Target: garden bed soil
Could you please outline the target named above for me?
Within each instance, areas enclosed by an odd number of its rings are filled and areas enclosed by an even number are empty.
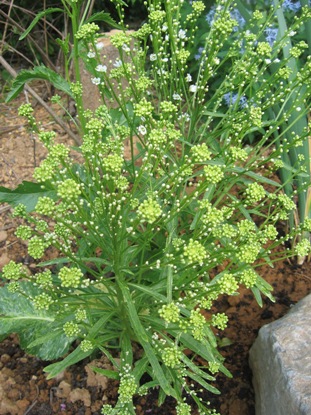
[[[226,359],[225,364],[234,377],[229,379],[219,374],[214,385],[221,391],[221,395],[215,395],[205,392],[201,395],[204,400],[210,401],[211,407],[215,408],[223,415],[254,415],[254,394],[252,384],[252,375],[248,362],[248,352],[256,337],[260,327],[284,315],[291,306],[311,292],[311,266],[307,261],[301,266],[285,261],[276,264],[274,268],[263,267],[260,273],[274,288],[275,304],[266,298],[261,309],[250,291],[241,289],[239,295],[230,298],[224,297],[216,303],[217,312],[225,312],[229,318],[229,326],[225,331],[219,333],[221,352]],[[53,414],[76,415],[98,415],[104,402],[114,404],[117,398],[117,383],[94,375],[90,367],[96,365],[106,368],[107,362],[99,357],[91,363],[87,360],[73,366],[56,378],[48,380],[43,370],[48,363],[26,354],[20,349],[17,336],[13,335],[0,343],[0,415],[48,415]],[[17,108],[24,101],[23,97],[9,104],[0,103],[0,153],[1,185],[14,188],[24,180],[31,180],[34,167],[44,158],[44,149],[33,139],[25,126],[25,121],[17,116]],[[18,220],[11,217],[11,207],[3,205],[0,208],[0,269],[11,260],[20,261],[33,270],[36,266],[36,262],[28,256],[25,244],[16,238],[14,233]],[[175,414],[173,399],[167,399],[161,409],[157,405],[157,392],[154,391],[147,396],[137,399],[137,414],[161,414],[166,415]],[[36,117],[45,126],[58,132],[60,141],[73,144],[43,109],[36,106]],[[50,252],[51,256],[56,253]]]

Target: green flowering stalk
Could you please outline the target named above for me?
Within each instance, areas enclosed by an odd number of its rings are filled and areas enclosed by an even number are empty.
[[[135,414],[134,398],[157,387],[160,402],[166,395],[176,399],[176,413],[188,415],[193,405],[203,414],[215,413],[191,385],[218,393],[212,384],[219,372],[230,375],[218,350],[215,329],[223,331],[230,322],[225,314],[212,312],[215,301],[224,296],[238,295],[241,285],[251,290],[260,305],[264,294],[272,299],[272,287],[260,277],[260,266],[288,257],[310,255],[310,243],[302,236],[311,231],[310,219],[285,234],[278,232],[280,221],[289,220],[296,208],[294,200],[285,192],[287,186],[271,176],[282,166],[282,155],[296,149],[308,135],[307,129],[291,140],[279,142],[277,132],[287,129],[289,119],[302,116],[294,107],[276,113],[276,108],[289,100],[292,90],[284,86],[287,62],[279,59],[281,49],[287,45],[287,39],[281,37],[273,47],[263,37],[265,29],[274,22],[274,13],[268,13],[266,22],[258,11],[254,12],[246,29],[237,32],[233,1],[219,0],[198,60],[193,55],[197,23],[205,14],[203,1],[195,1],[184,6],[178,0],[162,3],[150,1],[148,5],[149,21],[132,35],[123,30],[112,37],[112,45],[119,54],[110,72],[97,58],[96,46],[97,26],[91,21],[77,21],[80,2],[71,2],[67,12],[74,18],[74,57],[85,59],[92,78],[95,72],[103,102],[94,112],[83,112],[82,91],[78,76],[71,84],[70,94],[79,102],[79,116],[83,131],[78,163],[67,146],[58,144],[54,134],[38,131],[38,136],[47,150],[47,156],[34,171],[38,193],[33,193],[33,200],[20,198],[13,214],[24,222],[15,233],[28,244],[28,252],[36,260],[38,268],[33,275],[11,260],[3,269],[4,286],[0,288],[0,305],[0,336],[18,332],[27,350],[46,360],[63,359],[45,367],[51,378],[74,362],[82,361],[97,350],[109,359],[114,370],[104,372],[119,382],[118,400],[114,407],[108,403],[103,408],[103,414]],[[308,76],[311,69],[306,65],[291,81],[306,103],[310,103],[311,87]],[[34,126],[33,113],[27,106],[22,112]],[[60,254],[51,260],[45,256],[48,248]],[[287,249],[288,241],[298,240],[295,250]],[[117,108],[111,109],[106,103],[113,98]],[[184,7],[188,9],[187,18],[182,18]],[[195,356],[206,365],[197,366]],[[124,78],[128,81],[126,90],[122,87]],[[269,72],[272,63],[278,70]],[[303,177],[305,173],[300,169],[296,173]],[[7,323],[11,316],[15,327]],[[297,46],[300,51],[305,49],[302,44]]]

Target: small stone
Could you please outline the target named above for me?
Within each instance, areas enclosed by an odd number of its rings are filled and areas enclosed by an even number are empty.
[[[56,396],[59,398],[67,398],[69,395],[71,391],[71,387],[70,384],[65,381],[62,381],[57,388],[56,392]]]
[[[91,405],[91,397],[90,392],[86,389],[77,388],[73,390],[72,390],[69,395],[69,401],[73,403],[79,400],[81,400],[84,404],[85,406],[90,407]]]
[[[311,415],[310,377],[311,369],[311,295],[310,294],[294,306],[286,316],[262,327],[257,338],[250,351],[250,363],[253,373],[253,381],[256,399],[256,415]]]
[[[8,235],[6,231],[0,231],[0,243],[5,241],[6,240]]]
[[[11,359],[10,355],[6,354],[3,354],[2,356],[1,354],[0,361],[5,364],[6,363],[10,361]]]

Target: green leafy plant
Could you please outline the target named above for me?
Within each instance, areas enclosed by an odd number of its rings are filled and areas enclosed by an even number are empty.
[[[217,331],[225,328],[228,322],[226,314],[212,312],[213,303],[222,295],[237,295],[240,284],[250,289],[260,305],[264,294],[273,300],[271,286],[260,277],[259,267],[290,256],[309,254],[311,246],[306,238],[297,243],[294,252],[285,246],[291,239],[311,230],[311,221],[307,219],[286,235],[278,230],[280,221],[287,221],[297,205],[284,192],[285,185],[279,182],[276,172],[283,164],[282,155],[300,147],[308,134],[306,128],[289,141],[279,140],[276,134],[292,118],[294,123],[305,112],[310,99],[310,82],[301,82],[310,78],[311,60],[295,73],[294,86],[306,104],[298,113],[295,104],[269,118],[270,109],[288,102],[293,92],[283,86],[287,60],[279,58],[280,51],[288,44],[288,33],[279,39],[274,49],[262,39],[261,13],[254,12],[247,31],[238,33],[233,31],[237,21],[230,15],[232,1],[220,1],[198,65],[197,77],[190,73],[191,55],[197,20],[206,8],[202,1],[193,1],[186,19],[181,18],[182,2],[148,2],[149,21],[135,32],[120,31],[111,36],[111,43],[119,52],[119,58],[108,68],[108,63],[99,61],[97,38],[98,28],[93,19],[79,24],[79,2],[67,0],[66,12],[73,20],[76,81],[63,84],[57,75],[40,67],[30,73],[22,72],[13,84],[11,98],[20,90],[22,84],[49,73],[49,79],[76,98],[82,143],[77,149],[79,163],[68,146],[55,142],[55,133],[44,131],[38,126],[31,105],[25,104],[19,110],[48,151],[47,157],[34,172],[35,185],[27,183],[15,190],[0,188],[0,199],[15,205],[14,214],[26,222],[17,228],[16,235],[28,243],[28,254],[38,261],[38,272],[31,274],[22,265],[12,261],[3,268],[4,285],[0,290],[0,333],[2,337],[17,331],[24,349],[48,361],[64,356],[62,360],[45,367],[50,377],[99,350],[110,359],[115,371],[102,371],[103,375],[119,380],[119,397],[116,406],[104,405],[102,414],[136,414],[132,396],[146,394],[152,388],[158,388],[160,406],[168,395],[175,398],[177,415],[191,414],[190,402],[204,414],[215,413],[202,398],[200,388],[219,394],[211,384],[219,371],[230,375],[218,350]],[[103,102],[94,112],[84,110],[78,60],[84,58],[94,84],[98,86]],[[294,24],[298,27],[310,18],[310,10],[304,8]],[[58,259],[48,260],[44,255],[51,246],[59,251]],[[211,94],[209,87],[218,73],[222,74],[220,83]],[[278,63],[278,70],[266,76],[273,61]],[[123,150],[127,140],[130,144],[130,155]],[[248,138],[255,133],[260,138],[252,143]],[[62,98],[57,95],[52,99],[62,105]],[[121,19],[124,14],[119,1]],[[118,107],[109,107],[111,101]]]

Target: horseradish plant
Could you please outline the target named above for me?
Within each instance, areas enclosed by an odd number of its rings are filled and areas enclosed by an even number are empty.
[[[285,223],[296,205],[283,191],[283,186],[277,178],[277,170],[284,166],[281,155],[301,146],[308,133],[307,128],[289,141],[279,140],[275,133],[286,130],[288,124],[303,116],[303,110],[295,104],[269,118],[269,110],[277,105],[284,107],[291,98],[292,89],[307,108],[310,98],[311,60],[298,70],[289,87],[287,61],[279,57],[289,38],[289,32],[271,46],[263,37],[268,23],[260,12],[254,11],[243,31],[234,31],[237,22],[230,13],[232,1],[218,1],[211,26],[205,38],[196,75],[192,71],[189,56],[195,37],[197,20],[204,11],[203,1],[193,1],[189,13],[182,19],[182,1],[148,2],[149,20],[133,33],[121,30],[111,36],[111,43],[120,53],[115,62],[99,61],[98,27],[94,22],[94,18],[108,18],[105,14],[78,22],[81,1],[63,0],[64,10],[72,20],[73,38],[72,54],[76,72],[76,82],[70,82],[43,66],[19,74],[9,98],[14,97],[31,78],[48,78],[60,89],[76,99],[78,118],[74,120],[80,129],[82,144],[73,152],[69,146],[57,143],[54,131],[44,131],[36,122],[32,107],[26,103],[18,112],[28,119],[30,127],[47,149],[48,155],[34,171],[35,183],[25,183],[15,191],[2,190],[2,199],[15,204],[13,215],[25,221],[16,230],[17,236],[27,242],[29,254],[39,263],[33,274],[23,265],[12,261],[3,268],[4,286],[0,289],[1,331],[2,338],[15,331],[19,334],[22,347],[45,360],[64,358],[46,367],[50,377],[98,351],[107,356],[115,370],[99,370],[103,375],[119,380],[119,396],[115,406],[104,405],[102,414],[135,414],[134,396],[147,394],[153,387],[158,390],[160,406],[168,395],[175,398],[177,415],[188,415],[196,405],[201,414],[215,413],[204,400],[204,390],[219,393],[211,384],[218,372],[230,375],[217,348],[217,333],[226,327],[228,319],[225,314],[212,311],[213,304],[221,296],[237,295],[240,284],[250,289],[261,305],[261,293],[272,299],[271,288],[260,276],[259,266],[292,256],[310,253],[310,242],[305,238],[296,245],[295,252],[288,250],[286,243],[298,235],[311,230],[309,219],[286,235],[279,232],[278,224]],[[79,59],[84,59],[93,83],[98,86],[102,99],[95,111],[84,110],[79,71]],[[307,7],[303,7],[288,31],[297,30],[311,14]],[[290,173],[303,178],[307,175],[297,164]],[[60,253],[56,259],[46,260],[51,246]],[[212,91],[208,88],[219,73],[221,81]],[[130,141],[130,153],[123,151],[126,141]],[[57,95],[52,100],[62,105],[62,98]],[[123,9],[118,1],[122,27]],[[274,68],[269,78],[267,69],[271,64]],[[250,143],[248,139],[250,133],[257,138]]]

